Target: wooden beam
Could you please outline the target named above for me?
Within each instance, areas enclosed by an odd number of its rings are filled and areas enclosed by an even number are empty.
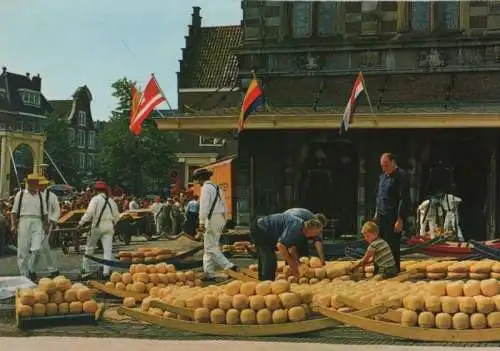
[[[357,129],[399,129],[464,128],[500,128],[500,113],[420,113],[418,114],[357,114],[350,128]],[[340,129],[341,114],[311,114],[298,115],[274,115],[270,114],[251,116],[247,123],[246,130],[292,130],[321,129]],[[204,131],[219,132],[234,130],[239,116],[208,116],[186,117],[172,117],[156,120],[158,128],[164,131]]]

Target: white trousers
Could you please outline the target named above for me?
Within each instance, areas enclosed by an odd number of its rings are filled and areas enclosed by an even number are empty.
[[[93,255],[100,239],[103,249],[103,255],[104,259],[108,260],[112,260],[112,247],[114,231],[111,227],[103,226],[105,227],[92,228],[90,235],[87,239],[86,246],[85,255]],[[82,270],[86,273],[90,272],[90,260],[84,257],[82,263]],[[103,273],[106,275],[110,273],[110,267],[104,265],[103,269]]]
[[[30,253],[34,239],[41,240],[39,239],[44,237],[43,222],[39,216],[21,216],[19,222],[17,230],[18,234],[17,239],[17,260],[19,272],[23,276],[27,276],[29,272],[33,272],[33,260],[31,260],[31,253]]]
[[[39,262],[40,256],[44,258],[46,269],[50,272],[54,272],[58,271],[55,262],[51,249],[49,241],[50,234],[55,226],[51,222],[49,230],[49,233],[42,238],[42,242],[38,245],[31,245],[31,253],[30,266],[32,269],[36,269]]]
[[[214,277],[216,272],[216,267],[218,266],[226,270],[234,265],[222,254],[219,244],[221,235],[226,222],[224,214],[213,214],[210,220],[205,221],[204,245],[203,262],[203,269],[207,277]]]

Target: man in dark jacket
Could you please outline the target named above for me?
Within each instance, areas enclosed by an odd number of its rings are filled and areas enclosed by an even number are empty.
[[[409,186],[407,173],[397,166],[396,160],[394,155],[390,153],[384,153],[381,157],[380,162],[382,171],[379,180],[376,202],[376,212],[374,217],[374,221],[379,224],[381,237],[388,243],[395,259],[396,267],[400,268],[400,247],[401,233],[403,229],[403,225],[408,216],[409,206]]]

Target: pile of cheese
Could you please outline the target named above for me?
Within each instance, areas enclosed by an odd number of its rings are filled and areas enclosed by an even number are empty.
[[[416,269],[419,273],[419,277],[437,280],[444,279],[469,279],[482,280],[492,278],[500,278],[500,262],[491,260],[471,261],[455,261],[449,260],[439,262],[433,261],[421,261],[423,262],[414,261],[402,262],[402,269],[405,270]]]
[[[98,305],[94,299],[92,290],[82,284],[78,283],[72,284],[70,280],[62,276],[59,276],[53,279],[41,278],[36,289],[20,289],[16,307],[17,314],[21,317],[63,315],[70,314],[93,313],[97,311]]]
[[[138,293],[149,293],[152,288],[157,287],[162,288],[171,285],[183,286],[184,285],[192,287],[197,286],[201,286],[202,282],[197,277],[194,271],[177,272],[174,265],[160,263],[155,265],[135,264],[131,265],[128,272],[122,273],[114,272],[111,274],[110,281],[105,283],[106,287],[122,291],[128,291]]]
[[[160,289],[152,289],[149,297],[143,300],[141,306],[142,310],[151,314],[168,318],[176,318],[184,320],[190,320],[190,318],[159,309],[150,307],[151,299],[160,299],[168,304],[179,307],[185,307],[194,310],[194,321],[201,323],[207,323],[237,325],[266,324],[304,321],[310,316],[310,310],[308,304],[312,300],[310,295],[300,296],[302,295],[290,291],[290,283],[285,280],[256,282],[243,282],[236,280],[222,286],[197,287],[193,288],[172,286]]]
[[[232,245],[222,245],[222,252],[226,253],[243,254],[248,254],[252,252],[255,252],[255,246],[250,243],[250,242],[246,241],[242,241],[240,242],[236,242]]]
[[[401,324],[408,326],[417,326],[429,328],[448,329],[469,329],[500,328],[500,285],[496,279],[486,279],[488,280],[448,281],[438,281],[414,287],[407,292],[402,302],[403,307]]]
[[[278,261],[277,268],[276,280],[286,280],[290,283],[307,284],[315,284],[321,281],[329,282],[333,279],[343,276],[346,276],[348,269],[354,262],[344,261],[329,262],[324,266],[322,265],[321,260],[317,257],[301,257],[299,260],[300,263],[299,268],[299,278],[292,276],[290,268],[285,261]],[[250,271],[258,271],[258,264],[254,264],[249,266]]]
[[[120,261],[123,262],[138,264],[139,263],[145,263],[152,264],[160,261],[164,261],[174,256],[175,256],[175,252],[164,248],[147,247],[145,248],[139,248],[135,251],[120,251],[117,256]]]

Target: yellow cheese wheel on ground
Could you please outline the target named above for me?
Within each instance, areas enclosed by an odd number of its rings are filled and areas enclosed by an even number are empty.
[[[35,290],[34,292],[34,296],[36,301],[36,303],[46,304],[49,302],[49,298],[48,294],[44,291],[39,290]]]
[[[69,313],[72,314],[81,314],[83,309],[82,303],[79,301],[74,301],[69,304]]]
[[[127,272],[125,273],[123,273],[121,277],[121,281],[126,285],[127,284],[131,284],[132,282],[132,274],[131,274]]]
[[[424,300],[422,296],[413,295],[409,295],[404,298],[403,303],[405,308],[411,310],[416,311],[420,311],[424,310],[425,306]]]
[[[46,315],[49,316],[57,315],[58,313],[58,306],[56,303],[52,302],[46,304]]]
[[[491,312],[493,313],[489,313],[487,317],[487,323],[490,328],[500,328],[500,312]]]
[[[31,289],[21,289],[19,293],[19,299],[21,304],[26,305],[32,306],[36,303],[36,299],[34,293],[35,292]]]
[[[424,298],[425,306],[425,310],[430,312],[437,313],[441,312],[441,302],[440,297],[436,296],[428,296]]]
[[[167,273],[167,264],[165,263],[158,263],[156,266],[156,272],[159,273],[163,274]]]
[[[459,308],[458,299],[455,297],[444,296],[440,298],[441,300],[441,308],[442,312],[453,314],[458,312]]]
[[[79,289],[77,292],[77,297],[80,302],[84,302],[89,300],[92,299],[94,294],[92,290],[87,288],[88,289]]]
[[[482,295],[489,297],[495,296],[496,295],[500,292],[500,288],[497,280],[495,279],[489,279],[485,280],[480,281],[480,288]]]
[[[312,268],[319,268],[323,266],[321,260],[317,257],[311,257],[309,261],[309,266]]]
[[[265,297],[260,295],[250,296],[250,302],[249,304],[251,309],[256,311],[267,308],[266,307],[265,300]]]
[[[116,284],[117,283],[122,281],[122,277],[120,273],[116,272],[113,272],[110,277],[110,281]]]
[[[46,312],[46,307],[45,305],[40,303],[35,303],[33,307],[33,316],[39,317],[40,316],[45,316]]]
[[[226,312],[226,324],[231,325],[236,325],[240,324],[240,311],[235,309],[231,309]]]
[[[476,312],[476,301],[474,298],[470,297],[461,297],[459,300],[459,311],[468,314],[472,314]]]
[[[270,324],[272,323],[272,312],[268,309],[262,309],[258,311],[257,310],[256,317],[257,324],[261,325]]]
[[[135,306],[136,304],[135,298],[133,297],[125,297],[123,301],[123,305],[126,307],[131,308]]]
[[[251,296],[255,294],[256,292],[256,287],[257,283],[255,282],[245,282],[241,284],[240,289],[240,294],[246,295],[247,296]]]
[[[485,329],[487,326],[487,320],[485,315],[481,313],[475,313],[471,315],[470,316],[470,325],[472,329],[477,329],[475,330],[481,329]]]
[[[207,308],[210,310],[217,308],[218,304],[218,297],[213,295],[205,295],[203,298],[202,305],[203,303],[203,307]]]
[[[158,308],[151,308],[148,310],[148,314],[155,315],[153,316],[163,317],[164,314],[163,310],[162,310]]]
[[[74,289],[78,290],[79,289],[83,289],[87,288],[84,284],[80,283],[76,283],[72,284],[71,288]]]
[[[278,324],[285,323],[288,321],[288,314],[286,310],[282,309],[277,309],[272,312],[272,320],[274,324]]]
[[[426,312],[421,312],[418,317],[418,325],[423,328],[433,328],[435,325],[435,320],[434,315],[432,312],[424,311]]]
[[[238,295],[240,292],[240,288],[243,283],[242,281],[236,280],[235,281],[229,282],[224,288],[224,292],[226,295],[233,296]]]
[[[446,295],[452,297],[458,297],[463,295],[463,291],[464,283],[461,281],[455,281],[457,282],[448,283],[446,286]]]
[[[142,282],[138,281],[132,284],[132,291],[138,293],[145,293],[146,291],[146,284],[145,284]]]
[[[256,312],[250,309],[245,309],[241,311],[240,316],[241,323],[244,325],[247,325],[256,324]]]
[[[475,296],[474,298],[476,302],[476,306],[477,312],[487,314],[494,311],[495,309],[495,304],[492,299],[492,298],[481,296]]]
[[[270,295],[265,296],[265,303],[267,308],[273,311],[278,309],[282,308],[280,300],[278,296],[274,294],[270,294]]]
[[[159,275],[155,273],[150,273],[148,276],[149,280],[149,283],[152,283],[153,285],[157,285],[160,281]]]
[[[98,305],[96,301],[94,300],[87,300],[89,301],[85,301],[82,306],[83,312],[88,313],[96,313],[98,308]]]
[[[436,328],[441,329],[451,329],[452,327],[452,315],[451,315],[447,313],[438,313],[435,317],[435,324]]]
[[[481,294],[481,286],[479,281],[475,280],[469,280],[464,284],[463,289],[464,296],[473,297]]]
[[[267,295],[272,293],[271,284],[273,283],[270,281],[262,281],[257,284],[255,290],[256,295],[266,296]]]
[[[224,324],[226,321],[226,312],[218,307],[210,312],[210,322],[214,324]]]
[[[131,290],[133,285],[132,284],[128,284],[126,285],[122,282],[118,282],[120,283],[116,283],[115,288],[116,290],[123,291],[127,290],[127,287],[130,286],[129,290]]]
[[[17,312],[20,317],[31,317],[33,314],[33,307],[29,305],[18,305],[17,308]]]
[[[115,289],[115,284],[111,282],[107,281],[109,282],[105,282],[105,284],[104,284],[107,289]]]
[[[281,293],[279,296],[281,303],[282,306],[287,309],[297,306],[301,306],[301,300],[299,295],[295,293],[291,292],[284,292],[286,293]],[[330,297],[328,296],[327,295],[327,299],[328,303],[330,301]]]
[[[278,280],[271,283],[271,288],[272,294],[278,295],[282,293],[287,292],[290,290],[290,284],[288,281],[284,280]]]
[[[69,313],[69,303],[65,302],[63,302],[58,305],[58,314],[61,315],[65,315]]]
[[[64,296],[64,300],[69,303],[77,300],[77,290],[72,288],[65,291]]]
[[[53,279],[53,281],[56,285],[56,290],[63,292],[71,288],[71,284],[72,285],[70,280],[62,276],[61,276]]]
[[[418,315],[416,311],[405,309],[401,312],[401,324],[404,326],[412,327],[417,325],[418,319]]]
[[[469,329],[470,325],[469,317],[467,314],[460,312],[453,314],[452,321],[452,323],[453,329],[460,330],[462,330]]]
[[[201,307],[200,308],[196,308],[194,311],[194,320],[199,323],[208,323],[210,320],[210,312],[207,308]]]
[[[242,310],[247,309],[249,306],[249,297],[245,295],[241,294],[236,294],[238,295],[233,296],[232,301],[232,305],[235,309]]]
[[[500,311],[500,295],[495,295],[497,296],[493,296],[492,299],[495,305],[497,311]]]
[[[46,278],[42,278],[41,280],[40,278],[38,285],[40,289],[41,290],[49,294],[54,292],[56,289],[56,284],[52,279]]]
[[[304,308],[301,306],[295,306],[288,309],[288,319],[292,322],[298,322],[306,320],[307,317]]]

